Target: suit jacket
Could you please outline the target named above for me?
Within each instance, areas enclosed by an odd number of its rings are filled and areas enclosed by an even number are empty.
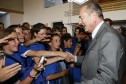
[[[123,43],[121,37],[117,31],[104,23],[103,23],[101,27],[97,33],[95,37],[91,43],[85,55],[86,56],[77,56],[77,64],[81,64],[81,84],[122,84],[122,76],[124,72],[124,59],[125,55]]]

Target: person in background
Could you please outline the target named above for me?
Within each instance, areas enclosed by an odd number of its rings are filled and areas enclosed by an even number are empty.
[[[67,80],[68,81],[61,81],[62,77],[68,74],[69,72],[69,70],[66,70],[66,68],[65,64],[62,68],[59,63],[62,61],[57,61],[59,62],[55,62],[46,66],[45,67],[45,72],[44,72],[46,79],[47,80],[49,84],[63,84],[61,83],[65,84],[67,84],[66,82],[67,82],[70,82]],[[60,49],[60,36],[57,34],[52,34],[50,40],[51,38],[50,43],[50,47],[49,51],[59,51]],[[52,57],[47,57],[50,58],[54,58]],[[62,82],[65,82],[66,83],[64,83]]]
[[[46,29],[45,25],[41,23],[38,23],[34,25],[33,26],[31,29],[31,35],[33,39],[36,38],[41,38],[43,40],[46,36]],[[41,41],[37,41],[39,42],[36,42],[32,44],[29,46],[29,50],[33,50],[37,51],[41,50],[45,50],[45,48],[42,42]],[[27,57],[27,65],[29,66],[33,66],[34,63],[38,63],[40,59],[39,57]],[[38,79],[33,83],[38,84],[42,83],[41,82],[45,84],[46,84],[46,81],[44,73],[48,70],[46,70],[42,73],[40,73],[40,76],[39,74]],[[53,60],[53,58],[55,62],[56,60],[57,62],[57,57],[55,57],[55,60],[54,58],[53,56],[52,60],[51,57],[49,62],[47,58],[47,62],[46,65],[49,66],[47,64]]]
[[[42,39],[39,41],[33,43],[29,46],[29,50],[38,50],[36,51],[41,50],[45,50],[45,48],[43,44],[42,45],[41,41],[42,40],[47,36],[46,35],[46,29],[45,25],[41,23],[38,23],[34,25],[33,26],[31,29],[31,38],[34,39],[34,38],[38,38]],[[33,57],[27,57],[28,60],[26,61],[28,62],[27,65],[31,64],[32,65],[34,63],[32,59],[33,59]],[[35,61],[39,61],[40,58],[36,57],[34,57],[34,62]],[[36,63],[37,63],[38,62],[36,62]]]
[[[38,42],[42,42],[44,44],[45,48],[49,48],[48,47],[48,43],[50,40],[51,29],[50,31],[51,28],[44,26],[46,29],[46,34],[45,38],[35,37],[37,38],[30,38],[32,37],[31,34],[33,35],[33,34],[32,30],[30,30],[26,27],[22,27],[22,31],[24,35],[25,40],[24,44],[25,46],[29,46],[34,43]],[[48,29],[48,33],[47,31]],[[40,23],[39,22],[39,24],[40,24]],[[46,49],[46,50],[47,50],[48,49]]]
[[[52,28],[53,33],[56,33],[60,35],[61,38],[62,34],[62,27],[56,26]]]
[[[3,55],[3,51],[1,48],[0,55],[0,84],[2,84],[2,82],[4,82],[12,77],[16,74],[17,74],[21,67],[19,63],[15,63],[11,65],[7,66],[4,66],[5,62],[5,56]],[[6,37],[0,38],[0,46],[3,44],[7,43],[9,40],[7,39],[13,38],[13,34],[9,34],[9,35],[5,33],[2,32],[5,30],[1,30],[0,32],[0,36],[4,36],[3,35]]]
[[[71,51],[73,54],[76,46],[76,44],[78,40],[77,40],[79,37],[79,31],[80,27],[77,26],[74,31],[74,36],[72,38],[72,44]]]
[[[8,33],[8,35],[10,34],[14,34],[12,38],[8,39],[8,42],[2,45],[2,49],[3,49],[4,56],[6,56],[4,66],[6,67],[16,63],[19,63],[20,64],[20,68],[18,69],[17,67],[18,72],[12,77],[8,80],[5,81],[4,84],[10,84],[8,83],[15,84],[31,84],[33,80],[40,70],[41,71],[43,69],[43,65],[41,64],[39,67],[38,64],[35,64],[34,67],[30,67],[26,68],[23,66],[23,62],[24,63],[20,57],[22,57],[17,53],[16,53],[18,50],[18,45],[19,43],[17,37],[17,33],[12,31],[8,31],[8,30],[7,28],[4,32],[3,30],[3,35],[0,36],[0,38],[4,38],[4,34]]]
[[[30,24],[28,22],[24,22],[22,25],[22,27],[26,27],[30,29],[31,29]]]
[[[24,68],[25,71],[25,67],[27,71],[26,71],[26,73],[23,71],[25,75],[25,76],[23,76],[23,78],[21,77],[21,80],[22,80],[27,77],[26,76],[27,74],[30,73],[31,68],[34,67],[35,65],[38,64],[39,61],[36,62],[32,61],[34,63],[31,66],[25,66],[25,64],[24,64],[25,62],[21,58],[22,56],[20,56],[20,54],[18,52],[13,54],[13,56],[12,55],[9,55],[7,54],[8,58],[12,58],[13,57],[14,61],[21,63],[23,69]],[[32,84],[36,83],[35,84],[40,84],[40,83],[43,83],[46,84],[46,81],[45,78],[43,78],[43,76],[39,74],[39,75],[36,75],[37,76],[37,79],[36,79],[32,81]],[[47,63],[45,65],[58,61],[61,59],[57,57],[54,58],[54,59],[47,59]],[[21,36],[18,36],[19,33],[21,33],[21,30],[20,30],[21,28],[16,28],[17,37],[18,37],[18,39],[20,39]],[[52,52],[52,54],[49,55],[55,55],[55,53]],[[16,45],[19,47],[15,42],[15,47]],[[15,32],[12,29],[11,31]],[[7,30],[10,31],[10,29]],[[19,40],[19,41],[22,41],[22,40]],[[29,69],[26,68],[29,67]],[[42,74],[43,72],[41,72]],[[34,76],[33,78],[35,78]],[[12,79],[10,81],[12,81]],[[11,63],[11,62],[8,62]],[[18,73],[21,74],[21,73]],[[39,72],[40,73],[40,71]],[[37,48],[37,47],[36,47]],[[14,48],[15,49],[15,48]],[[37,49],[36,50],[37,50]],[[45,52],[45,51],[44,51]],[[6,55],[6,54],[5,54]],[[29,69],[30,69],[30,70]],[[13,79],[14,80],[14,79]],[[15,79],[16,80],[16,79]],[[27,84],[27,83],[26,84]]]
[[[46,27],[46,33],[47,35],[51,35],[52,33],[52,29],[50,27]]]
[[[105,18],[104,21],[104,22],[110,26],[112,26],[113,25],[113,21],[109,18]]]
[[[83,27],[81,27],[79,28],[79,32],[76,42],[76,46],[77,44],[80,48],[80,50],[78,55],[81,55],[82,56],[83,54],[84,56],[87,50],[87,47],[90,45],[88,43],[90,42],[86,40],[86,34]]]
[[[0,22],[0,30],[3,30],[4,28],[4,23]]]
[[[74,52],[74,54],[71,50],[72,44],[72,36],[68,33],[64,34],[62,37],[62,41],[63,47],[62,48],[64,52],[69,52],[77,56],[80,50],[80,46],[78,45],[76,45]],[[81,78],[80,73],[80,67],[75,65],[74,63],[67,63],[67,67],[70,71],[70,81],[71,83],[69,84],[80,84],[80,76]]]
[[[72,39],[72,44],[71,51],[74,52],[74,50],[76,46],[76,45],[80,46],[80,50],[79,53],[81,53],[77,55],[84,55],[87,49],[86,47],[88,47],[88,42],[86,42],[85,36],[85,32],[83,28],[83,26],[79,26],[75,28],[76,32],[75,30],[75,35]]]
[[[79,28],[81,27],[77,26],[74,31],[74,36],[77,37],[75,36],[79,34]]]
[[[17,50],[21,50],[19,54],[21,54],[22,57],[32,56],[35,57],[33,56],[38,57],[40,57],[44,55],[45,57],[48,56],[46,57],[51,56],[60,56],[65,58],[68,54],[69,53],[59,52],[61,51],[51,52],[42,50],[38,51],[30,50],[27,48],[26,49],[23,43],[24,43],[24,35],[23,35],[21,27],[18,25],[11,25],[7,28],[9,32],[10,31],[15,31],[17,34],[19,41],[20,42],[19,47],[22,46],[22,49],[18,48],[20,49]],[[36,39],[32,39],[34,40],[36,41],[34,41],[28,44],[30,45],[35,42],[39,42],[37,41],[36,40]],[[39,39],[39,41],[40,41],[40,40]],[[21,45],[20,46],[20,44],[21,44]],[[19,52],[20,51],[18,51],[18,52]]]
[[[27,27],[22,27],[22,34],[23,32],[25,42],[29,41],[30,39],[31,41],[31,33],[29,28]]]
[[[67,32],[67,27],[63,27],[62,30],[63,32],[61,33],[66,34]]]
[[[124,26],[120,26],[120,31],[121,35],[123,35],[126,39],[126,28]]]
[[[45,37],[43,41],[42,39],[42,44],[44,45],[45,49],[45,50],[49,50],[49,46],[50,40],[52,33],[52,29],[50,27],[46,27],[46,37]]]
[[[79,16],[80,20],[80,24],[84,25],[85,27],[85,31],[91,33],[92,33],[92,41],[87,51],[86,52],[85,56],[68,56],[67,61],[75,61],[76,63],[81,65],[81,84],[122,84],[122,77],[124,76],[125,68],[125,50],[124,46],[123,41],[120,35],[116,30],[112,28],[104,22],[104,18],[101,7],[97,4],[93,3],[89,3],[81,7]]]

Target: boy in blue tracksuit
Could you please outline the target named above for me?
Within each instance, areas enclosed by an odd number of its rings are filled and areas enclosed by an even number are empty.
[[[48,84],[62,84],[63,80],[62,82],[62,77],[65,75],[67,75],[69,71],[61,68],[60,62],[57,62],[50,64],[45,67],[45,74],[47,81],[48,79]],[[54,51],[58,51],[60,48],[60,43],[61,45],[60,41],[61,43],[60,38],[61,37],[57,34],[52,34],[51,36],[50,45],[50,49],[48,50]]]
[[[2,47],[5,57],[6,55],[5,62],[4,66],[8,66],[15,63],[20,63],[18,64],[22,65],[20,71],[17,72],[17,74],[8,80],[3,83],[7,84],[11,84],[9,83],[13,84],[18,83],[31,84],[36,75],[37,75],[38,71],[42,69],[42,67],[37,67],[39,66],[35,64],[33,67],[27,67],[27,69],[24,65],[24,61],[23,63],[21,56],[17,53],[18,49],[19,41],[18,41],[16,32],[12,31],[8,31],[8,30],[7,28],[4,32],[3,30],[3,33],[8,34],[6,33],[14,35],[13,36],[12,38],[8,39],[8,42],[7,43],[2,45]],[[3,36],[2,39],[4,36],[3,34]]]
[[[32,69],[34,67],[27,67],[27,69],[24,65],[23,67],[24,64],[23,61],[21,57],[18,53],[10,54],[4,53],[4,54],[6,57],[5,62],[5,66],[8,66],[15,63],[20,63],[18,64],[22,65],[21,69],[15,76],[11,78],[7,81],[4,83],[9,84],[11,81],[11,84],[12,84],[16,83],[18,80],[22,80],[21,81],[25,79],[29,74],[29,73]]]
[[[79,51],[79,49],[76,45],[75,48],[74,53],[73,53],[73,49],[70,48],[74,48],[72,46],[72,38],[70,34],[68,33],[67,33],[62,36],[62,39],[63,43],[62,41],[64,48],[63,46],[63,50],[64,52],[68,52],[75,54],[76,55]],[[73,79],[72,82],[73,80],[73,84],[79,84],[80,82],[80,67],[78,67],[74,64],[70,64],[66,67],[68,67],[69,70],[70,68],[70,75]]]
[[[47,53],[42,53],[43,51],[39,51],[38,50],[42,50],[45,48],[41,46],[40,45],[42,44],[38,45],[40,43],[35,42],[37,43],[35,43],[30,46],[28,47],[30,48],[25,48],[25,46],[21,44],[20,43],[19,48],[20,50],[18,52],[20,55],[25,57],[27,53],[31,54],[27,56],[36,56],[36,53],[38,57],[38,55],[41,56],[44,54],[48,56],[53,55],[59,56],[60,54],[57,54],[60,52],[52,54],[52,52],[44,51],[44,52],[45,52]],[[36,80],[33,81],[35,82],[31,82],[37,84],[42,84],[40,83],[46,84],[46,83],[45,79],[43,75],[40,77],[39,78],[40,74]],[[18,27],[16,27],[15,30],[18,35],[19,33],[18,37],[18,41],[19,39],[22,44],[23,42],[23,35],[21,34],[22,32],[20,28]],[[33,34],[37,35],[38,33],[38,37],[40,38],[44,38],[40,36],[43,35],[45,36],[45,28],[43,33],[43,31],[39,31],[37,32],[37,31]],[[28,66],[33,67],[34,63],[35,62],[31,62],[32,61],[34,60],[30,59],[31,61],[29,62],[32,63]],[[65,55],[65,56],[68,54],[62,53],[61,55]],[[9,27],[12,28],[9,30],[12,30],[13,27]],[[40,28],[41,26],[41,24],[39,23]],[[37,50],[38,52],[37,52],[33,50]],[[37,63],[40,61],[38,60],[36,63]],[[57,57],[56,60],[57,62]],[[36,45],[36,49],[35,47]],[[41,47],[38,47],[39,46]],[[38,53],[40,54],[37,54]]]

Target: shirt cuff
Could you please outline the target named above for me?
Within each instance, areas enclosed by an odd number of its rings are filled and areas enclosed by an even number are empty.
[[[77,56],[75,56],[75,62],[77,62]]]
[[[27,57],[27,54],[26,56],[27,52],[31,51],[29,50],[28,50],[24,53],[20,55],[25,58]]]

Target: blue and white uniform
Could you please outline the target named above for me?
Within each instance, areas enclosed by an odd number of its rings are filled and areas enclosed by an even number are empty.
[[[68,69],[70,69],[70,77],[74,78],[73,79],[73,82],[76,83],[80,83],[81,75],[81,71],[80,67],[79,67],[75,65],[74,67],[70,67],[68,64]],[[64,52],[68,52],[72,53],[73,51],[69,48],[64,48],[63,50]]]
[[[25,68],[24,63],[20,55],[17,53],[12,54],[12,55],[4,53],[5,57],[6,55],[5,62],[5,66],[8,66],[15,63],[20,63],[18,64],[22,65],[21,69],[16,75],[9,79],[10,80],[5,81],[5,84],[11,84],[9,83],[13,84],[17,82],[19,80],[24,80],[30,73],[30,72],[33,68],[34,67],[29,67]]]

